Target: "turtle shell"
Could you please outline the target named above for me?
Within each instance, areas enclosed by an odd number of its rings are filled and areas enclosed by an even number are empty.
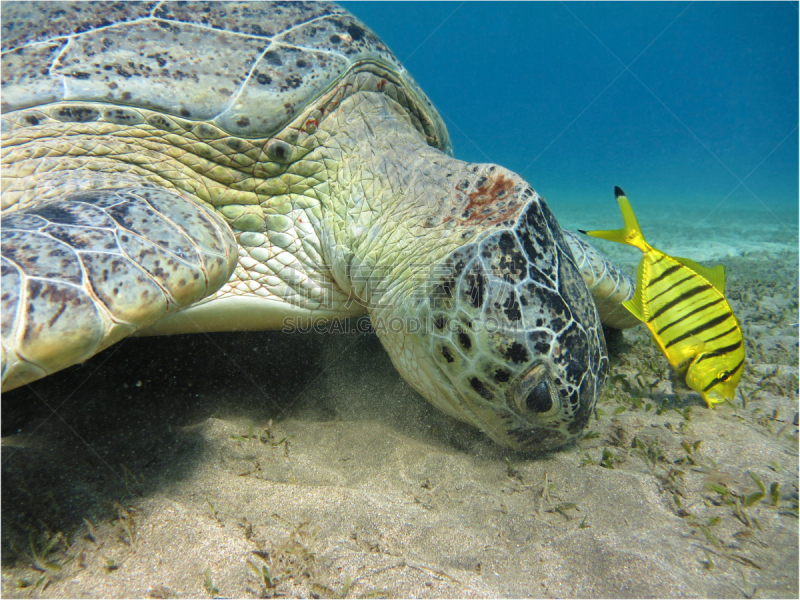
[[[396,75],[436,129],[439,147],[450,150],[446,129],[434,107],[393,54],[376,35],[341,7],[325,2],[3,2],[2,7],[2,112],[62,101],[83,101],[142,107],[198,121],[208,121],[237,137],[268,137],[281,130],[307,106],[350,71],[366,63],[376,64]]]

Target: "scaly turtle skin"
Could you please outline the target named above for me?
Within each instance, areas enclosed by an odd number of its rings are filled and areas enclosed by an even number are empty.
[[[453,159],[445,126],[426,96],[378,38],[340,7],[322,3],[17,3],[2,5],[2,387],[9,390],[84,360],[128,335],[275,328],[367,313],[402,376],[439,409],[484,431],[497,442],[523,450],[557,447],[578,436],[595,406],[608,366],[600,320],[618,328],[636,324],[619,304],[632,294],[633,284],[587,244],[562,231],[542,199],[517,175],[496,165],[466,163]]]

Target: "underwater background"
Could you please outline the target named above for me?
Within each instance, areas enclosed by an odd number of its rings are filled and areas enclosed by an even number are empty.
[[[343,2],[344,6],[371,27],[400,59],[440,111],[451,135],[456,158],[474,162],[495,162],[523,175],[546,200],[564,227],[587,229],[621,226],[612,188],[618,184],[630,197],[648,240],[667,249],[671,245],[713,239],[726,247],[694,251],[693,257],[711,259],[747,251],[764,242],[796,247],[798,223],[798,4],[794,2]],[[658,236],[664,224],[678,225],[673,236]]]
[[[344,2],[397,55],[442,114],[459,160],[497,163],[523,175],[546,200],[564,228],[603,229],[622,225],[612,187],[626,190],[649,242],[665,252],[727,267],[727,296],[743,327],[748,359],[737,399],[708,410],[699,395],[679,390],[666,360],[642,326],[608,338],[611,375],[582,440],[545,455],[522,456],[499,447],[478,431],[435,410],[400,377],[375,334],[237,332],[127,339],[79,365],[3,395],[0,595],[7,597],[601,597],[798,597],[798,185],[798,3]],[[591,240],[632,275],[641,256],[637,249]]]

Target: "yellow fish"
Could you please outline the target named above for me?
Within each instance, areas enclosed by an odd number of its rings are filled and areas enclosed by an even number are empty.
[[[725,272],[722,264],[708,269],[689,259],[669,256],[649,245],[645,240],[629,201],[620,187],[615,187],[615,193],[624,221],[624,228],[619,230],[581,231],[587,235],[633,246],[644,252],[638,267],[636,289],[632,299],[622,303],[634,316],[646,324],[656,342],[668,359],[673,368],[680,370],[687,368],[686,384],[701,395],[709,407],[725,400],[732,400],[743,371],[745,355],[742,333],[737,320],[724,296]]]

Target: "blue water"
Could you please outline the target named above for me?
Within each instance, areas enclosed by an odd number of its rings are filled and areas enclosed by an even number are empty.
[[[549,203],[564,226],[587,228],[617,227],[620,221],[613,195],[613,185],[620,185],[629,195],[644,227],[657,228],[667,218],[690,238],[713,233],[723,237],[732,222],[745,225],[732,239],[751,236],[754,242],[777,239],[796,247],[798,226],[798,4],[794,2],[610,2],[606,3],[494,2],[435,3],[431,2],[343,2],[344,6],[367,24],[389,45],[441,112],[453,141],[456,157],[469,161],[498,163],[523,175]]]

